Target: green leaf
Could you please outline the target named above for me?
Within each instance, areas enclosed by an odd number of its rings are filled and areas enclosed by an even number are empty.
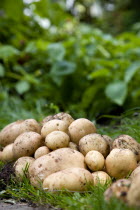
[[[91,79],[97,78],[104,77],[108,76],[110,72],[108,69],[102,69],[95,71],[88,75],[88,78]]]
[[[137,61],[135,62],[129,66],[126,70],[124,78],[125,82],[127,82],[127,83],[131,80],[134,75],[140,68],[140,61]]]
[[[4,77],[5,73],[4,68],[2,64],[0,64],[0,77]]]
[[[75,63],[66,61],[61,61],[54,63],[54,64],[51,69],[51,72],[50,73],[55,76],[62,76],[69,75],[75,72],[76,68],[76,67]]]
[[[15,88],[19,94],[22,94],[26,92],[30,89],[30,84],[26,81],[20,81],[16,84]]]
[[[127,84],[123,81],[115,81],[115,82],[108,84],[105,90],[105,93],[108,98],[109,98],[114,102],[119,105],[123,105],[124,102],[127,95]]]
[[[65,55],[65,50],[64,46],[60,43],[54,43],[49,45],[48,44],[47,50],[48,54],[51,59],[51,61],[59,61],[63,60],[63,59]]]
[[[5,59],[13,56],[19,54],[19,50],[18,50],[15,48],[9,45],[4,45],[6,46],[0,46],[0,58]]]

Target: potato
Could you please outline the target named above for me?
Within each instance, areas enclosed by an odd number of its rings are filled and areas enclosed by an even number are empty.
[[[74,120],[71,115],[70,115],[67,113],[62,112],[55,115],[53,115],[47,116],[47,117],[43,119],[42,124],[43,124],[51,120],[55,119],[62,120],[67,123],[68,127]]]
[[[121,200],[126,202],[127,200],[127,194],[130,188],[131,184],[131,180],[127,179],[120,179],[118,180],[114,183],[105,191],[104,196],[106,201],[108,201],[113,197],[117,197],[115,198],[121,199]]]
[[[48,148],[52,150],[54,150],[65,147],[69,147],[68,146],[70,139],[69,137],[65,132],[61,131],[54,131],[50,133],[46,136],[45,141],[45,143]]]
[[[140,208],[140,174],[137,174],[133,180],[132,178],[132,182],[129,190],[127,196],[127,200],[129,204],[129,205],[134,206],[139,206]]]
[[[132,178],[133,179],[138,173],[140,176],[140,166],[136,167],[135,169],[131,174],[130,178]]]
[[[90,121],[89,120],[84,118],[79,118],[81,119],[78,119],[72,122],[70,125],[68,129],[69,129],[69,134],[72,142],[76,143],[78,145],[80,139],[86,135],[88,134],[95,133],[96,131],[95,125]]]
[[[113,143],[113,148],[129,149],[130,150],[135,154],[138,161],[140,160],[140,145],[135,139],[128,135],[121,135],[115,139]]]
[[[78,151],[78,148],[77,144],[76,144],[73,142],[69,142],[68,147],[72,149],[74,149]]]
[[[30,179],[31,183],[35,186],[39,186],[39,182],[42,181],[44,181],[45,178],[51,174],[64,169],[69,168],[75,167],[84,168],[86,167],[84,161],[84,156],[79,152],[75,150],[68,148],[62,148],[51,152],[50,153],[39,158],[35,160],[35,161],[29,169]]]
[[[4,148],[2,153],[3,153],[2,159],[4,160],[2,161],[9,162],[14,160],[13,148],[13,144],[14,143],[10,144],[5,147]]]
[[[26,156],[30,156],[33,155],[36,150],[41,146],[42,146],[42,139],[41,135],[35,132],[26,132],[21,134],[16,138],[16,139],[14,143],[13,148],[14,157],[17,159],[20,157]]]
[[[13,167],[14,167],[16,178],[20,181],[22,181],[23,176],[26,175],[28,178],[28,170],[29,166],[36,160],[34,158],[30,157],[26,156],[28,157],[20,157],[15,163]]]
[[[40,157],[49,153],[50,151],[48,147],[44,146],[43,146],[41,147],[40,147],[36,150],[34,154],[34,158],[36,159]]]
[[[102,135],[94,133],[95,134],[91,134],[87,135],[80,139],[79,144],[79,149],[82,154],[85,155],[90,151],[93,150],[95,150],[99,152],[105,157],[107,156],[108,152],[108,146],[106,142],[102,136]]]
[[[1,130],[0,135],[0,145],[5,146],[14,142],[15,140],[21,133],[29,131],[34,131],[38,133],[40,133],[41,127],[40,129],[40,125],[39,125],[36,120],[32,119],[29,119],[25,120],[19,120],[8,125]]]
[[[97,171],[92,173],[93,181],[94,185],[95,185],[102,184],[100,185],[110,184],[111,182],[111,178],[106,172],[102,171]]]
[[[102,135],[102,136],[107,143],[108,144],[107,153],[108,155],[112,149],[112,147],[113,141],[111,137],[110,139],[110,137],[106,135]]]
[[[68,127],[67,123],[63,122],[65,121],[55,119],[53,120],[51,120],[45,123],[42,128],[41,131],[41,136],[44,138],[50,133],[54,131],[62,131],[66,133],[68,133]]]
[[[93,150],[91,151],[90,151],[86,154],[85,158],[85,162],[90,170],[95,171],[99,171],[103,169],[104,165],[105,162],[104,157],[100,152]]]
[[[112,177],[117,178],[115,179],[120,179],[124,178],[129,175],[129,173],[133,171],[137,166],[137,163],[136,158],[134,154],[131,150],[127,149],[113,149],[107,157],[105,161],[105,165],[107,173]]]
[[[89,184],[93,184],[93,181],[91,173],[87,170],[82,168],[69,168],[52,174],[50,175],[46,178],[45,179],[43,183],[43,188],[44,190],[48,190],[48,189],[52,191],[53,190],[64,190],[64,189],[72,191],[83,191],[87,190],[88,183]]]

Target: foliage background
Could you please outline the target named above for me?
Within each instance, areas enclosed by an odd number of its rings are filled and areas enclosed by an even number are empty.
[[[6,112],[7,108],[12,107],[11,110],[19,111],[23,117],[21,109],[30,112],[34,112],[48,114],[60,111],[68,111],[75,117],[87,117],[90,119],[96,119],[103,114],[111,114],[118,115],[125,110],[135,107],[139,107],[140,93],[140,63],[139,59],[140,55],[140,22],[139,1],[133,1],[127,0],[123,1],[107,1],[103,0],[97,1],[92,1],[88,0],[84,1],[74,1],[74,5],[69,3],[73,1],[39,0],[6,0],[0,2],[0,99],[0,103],[2,112]]]

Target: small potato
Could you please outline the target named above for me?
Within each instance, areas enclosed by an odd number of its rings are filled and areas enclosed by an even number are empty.
[[[127,179],[120,179],[118,180],[114,183],[105,191],[104,196],[106,201],[109,201],[112,197],[116,197],[116,198],[120,199],[125,202],[127,201],[127,194],[130,188],[131,184],[131,180]]]
[[[44,138],[50,133],[54,131],[62,131],[66,133],[68,133],[68,127],[67,123],[63,122],[65,121],[55,119],[53,120],[51,120],[45,123],[42,128],[41,131],[41,136]]]
[[[106,172],[102,171],[97,171],[92,173],[93,179],[94,186],[95,185],[102,184],[103,185],[112,183],[111,182],[111,178]]]
[[[13,151],[15,159],[19,159],[17,158],[25,156],[29,156],[33,155],[36,150],[41,146],[42,146],[42,138],[40,134],[33,132],[27,132],[23,133],[17,137],[14,143],[13,147]]]
[[[5,147],[4,148],[2,153],[3,153],[2,159],[4,160],[2,161],[9,162],[14,160],[13,148],[13,144],[14,143],[10,144]]]
[[[26,120],[19,120],[8,125],[1,130],[0,135],[0,145],[5,146],[14,142],[17,137],[22,133],[29,131],[33,131],[39,133],[40,133],[41,129],[40,125],[38,124],[36,120],[32,119],[28,119]]]
[[[129,173],[133,171],[137,166],[137,163],[136,158],[134,154],[131,150],[127,149],[113,149],[107,157],[105,161],[105,165],[107,173],[112,177],[117,178],[115,179],[120,179],[124,178],[129,175]]]
[[[41,147],[40,147],[36,150],[34,154],[34,158],[36,159],[40,157],[49,153],[50,151],[48,147],[44,146],[43,146]]]
[[[136,206],[140,207],[140,174],[137,174],[133,180],[132,178],[132,182],[130,188],[128,192],[127,197],[128,204],[132,206]]]
[[[71,115],[70,115],[67,113],[62,112],[55,115],[53,115],[47,116],[47,117],[43,119],[42,124],[43,124],[51,120],[55,119],[62,120],[67,123],[68,127],[74,120]]]
[[[116,138],[113,142],[113,148],[128,149],[132,151],[135,155],[137,159],[137,161],[140,161],[140,145],[135,139],[128,135],[120,135],[120,136]]]
[[[68,147],[72,149],[76,149],[75,150],[79,151],[78,148],[77,144],[76,144],[73,142],[69,142]]]
[[[102,135],[94,133],[92,134],[87,135],[80,139],[79,144],[79,149],[82,154],[85,155],[90,151],[93,150],[95,150],[99,152],[105,157],[107,156],[108,152],[108,146],[106,142],[102,136]]]
[[[70,125],[68,129],[69,129],[69,134],[72,142],[76,143],[78,145],[80,139],[86,135],[88,134],[95,133],[96,131],[95,125],[90,121],[89,120],[84,118],[79,118],[81,119],[78,119],[72,122]]]
[[[22,157],[18,159],[15,163],[13,167],[14,167],[16,178],[20,181],[22,181],[22,179],[24,175],[28,176],[28,170],[29,166],[36,160],[34,158],[30,157],[26,156],[28,157]]]
[[[90,170],[95,171],[99,171],[103,169],[104,165],[105,162],[104,157],[100,152],[92,150],[93,151],[89,151],[86,155],[85,158],[85,162]]]
[[[51,174],[56,172],[59,171],[63,170],[67,168],[77,167],[82,168],[86,168],[84,161],[84,156],[79,152],[75,150],[68,148],[62,148],[51,152],[49,154],[39,157],[41,158],[36,159],[32,165],[29,169],[30,179],[32,185],[35,186],[40,186],[40,182],[44,181],[45,178]]]
[[[69,168],[52,174],[50,175],[46,178],[45,179],[43,183],[43,189],[46,190],[64,190],[64,189],[72,191],[83,191],[87,190],[87,185],[89,184],[93,184],[93,179],[91,174],[88,170],[81,168]]]
[[[62,131],[54,131],[50,133],[46,136],[45,141],[45,143],[48,148],[52,150],[55,150],[61,148],[68,147],[68,146],[70,139],[68,135]]]

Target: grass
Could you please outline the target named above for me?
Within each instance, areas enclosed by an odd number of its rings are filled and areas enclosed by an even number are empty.
[[[90,192],[84,193],[77,193],[79,192],[71,193],[66,191],[64,192],[54,192],[56,193],[42,191],[44,190],[37,189],[30,185],[29,180],[25,178],[22,182],[17,182],[13,176],[10,183],[7,187],[5,191],[0,192],[0,197],[5,198],[12,198],[19,201],[23,200],[30,201],[36,204],[44,205],[49,203],[49,204],[59,208],[70,210],[84,210],[88,209],[99,210],[133,210],[137,208],[132,208],[114,198],[108,203],[104,200],[104,191],[106,190],[106,186],[91,187]],[[24,103],[21,103],[20,100],[15,100],[14,98],[7,102],[6,100],[2,107],[1,105],[0,116],[0,128],[2,128],[7,124],[14,121],[19,119],[34,118],[40,120],[45,116],[51,113],[54,113],[58,111],[57,107],[53,106],[49,107],[41,102],[37,102],[36,107],[31,107],[25,108]],[[140,115],[139,111],[135,112],[133,109],[130,113],[124,113],[121,117],[112,118],[109,126],[105,126],[97,125],[98,131],[99,133],[108,135],[114,138],[121,134],[126,134],[130,135],[135,138],[140,143],[140,134],[139,130],[140,126]],[[0,162],[0,171],[4,163]],[[111,117],[110,115],[105,117]]]

